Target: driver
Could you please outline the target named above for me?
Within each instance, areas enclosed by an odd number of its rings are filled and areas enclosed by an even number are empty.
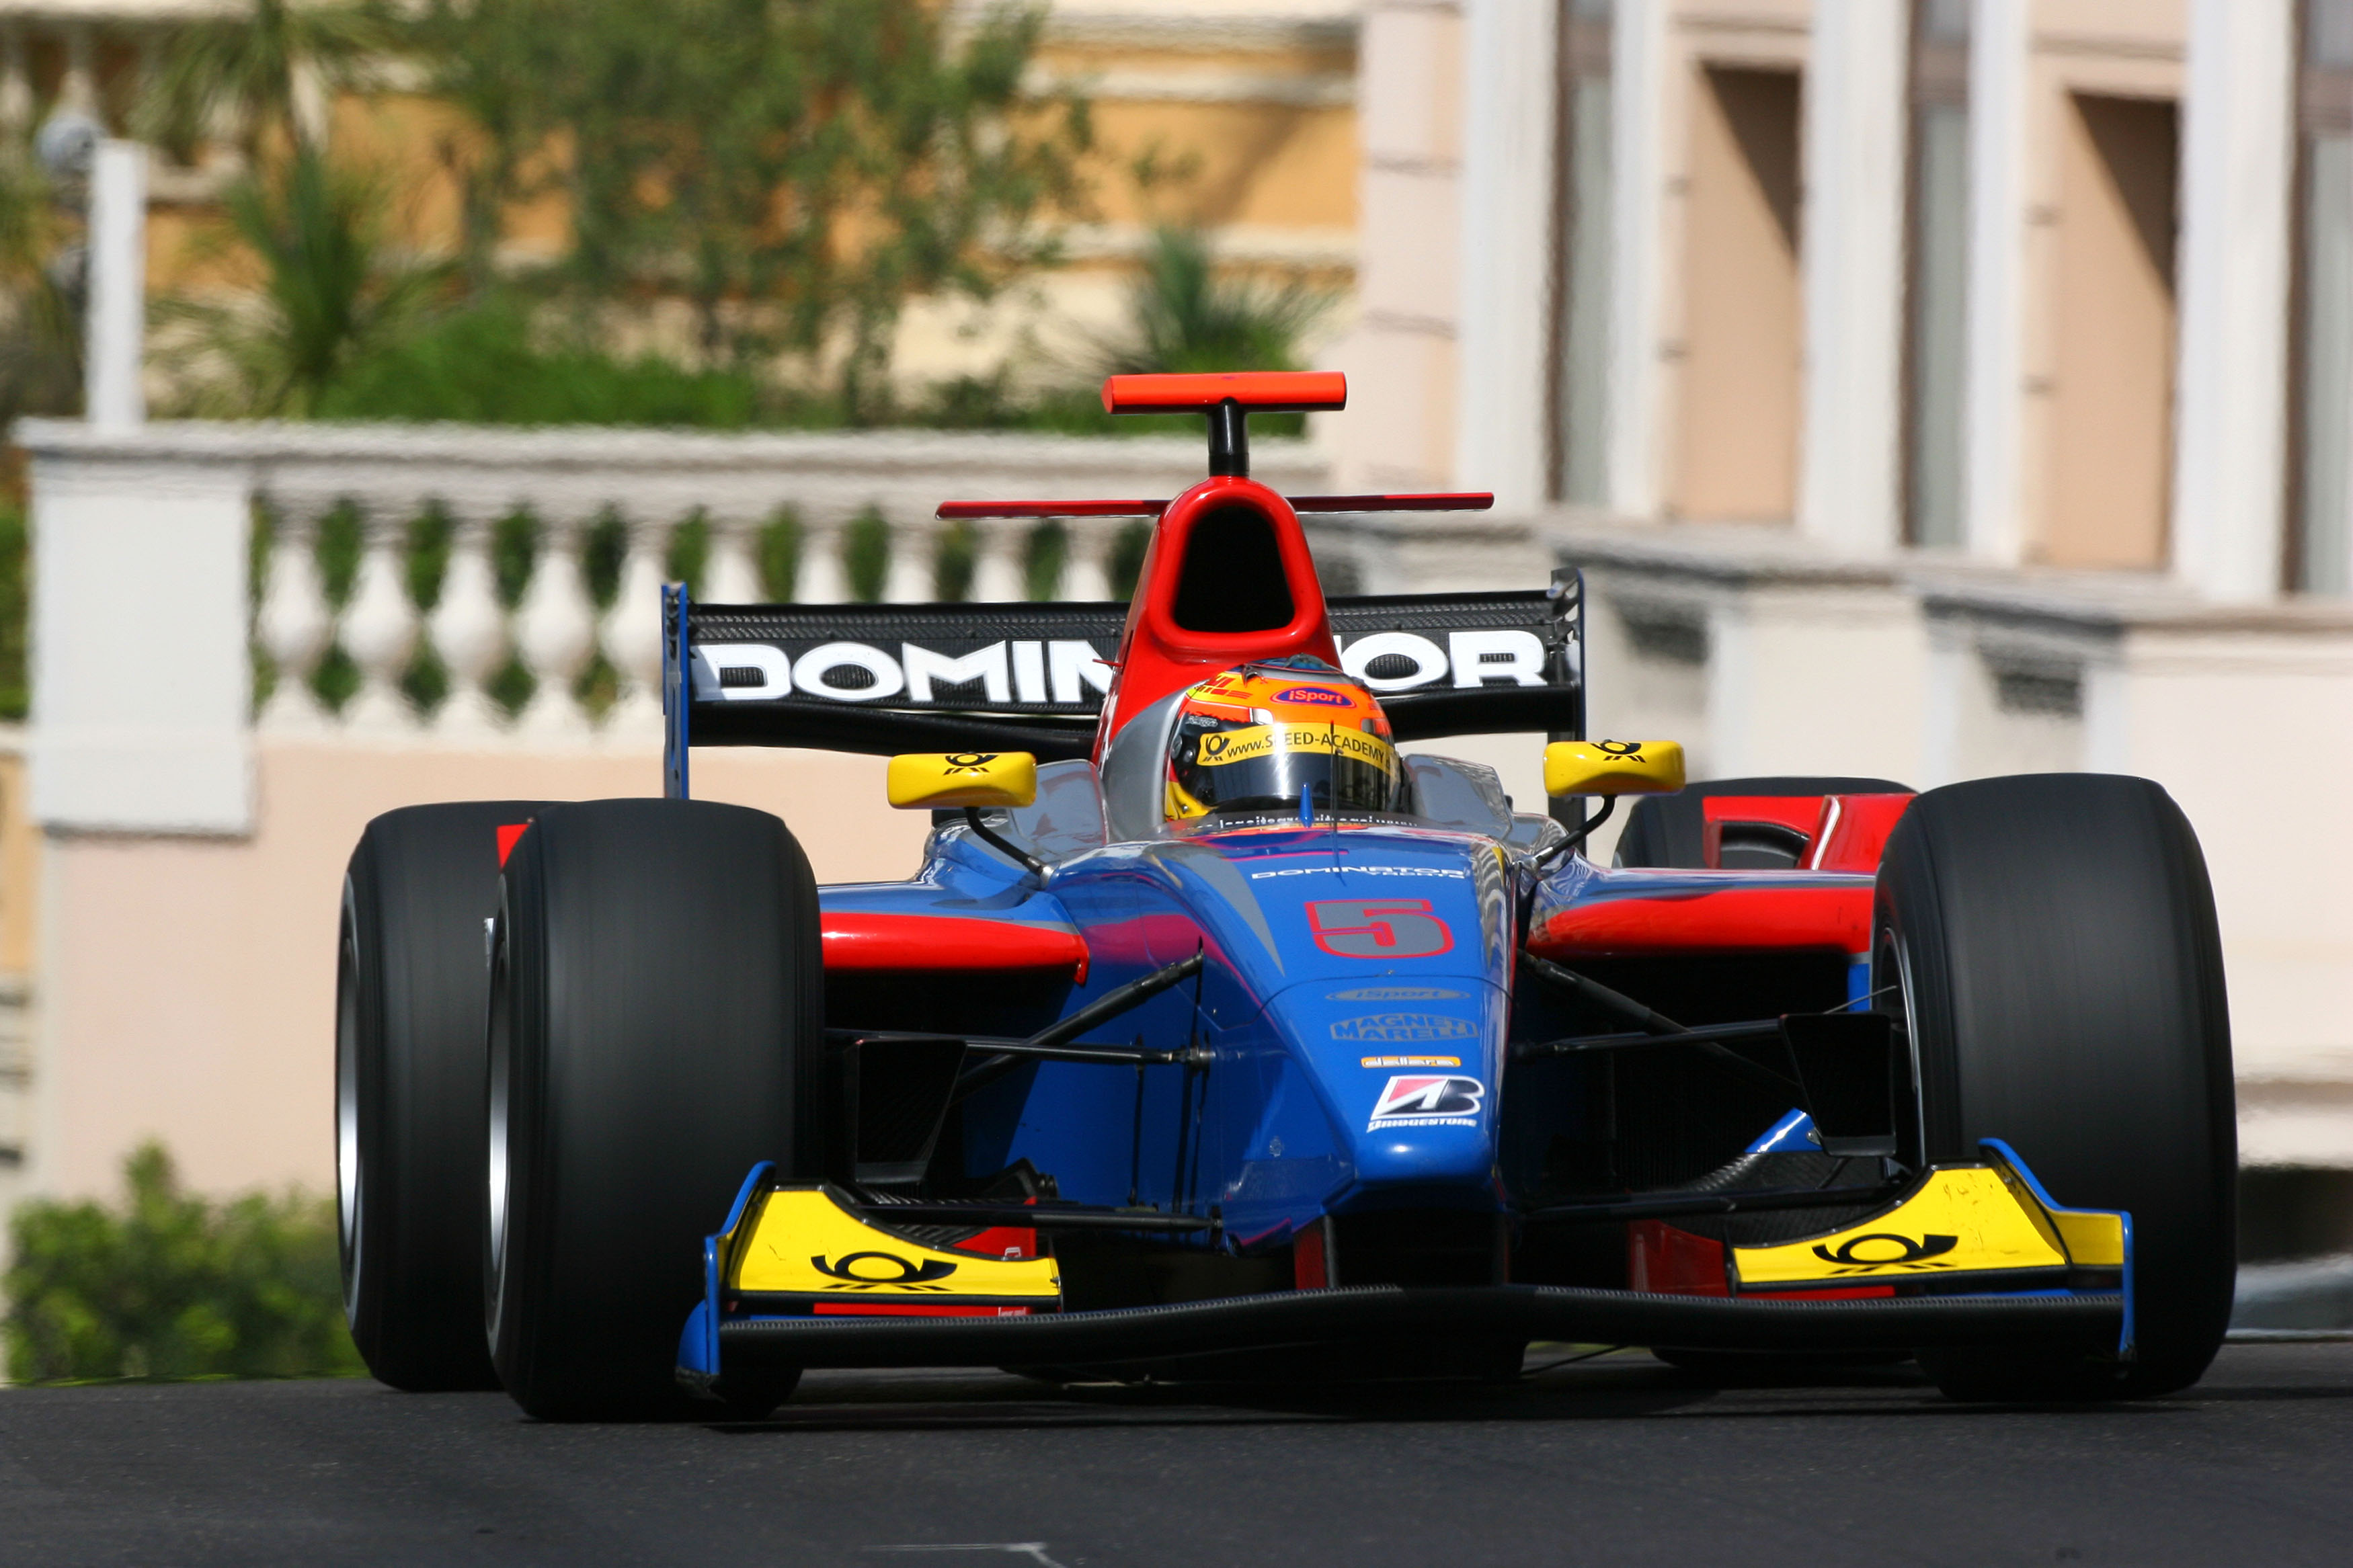
[[[1409,789],[1387,720],[1368,689],[1321,659],[1295,658],[1243,665],[1219,674],[1187,691],[1172,729],[1166,791],[1166,816],[1172,821],[1198,820],[1213,815],[1297,813],[1303,792],[1318,814],[1389,814],[1406,811]]]

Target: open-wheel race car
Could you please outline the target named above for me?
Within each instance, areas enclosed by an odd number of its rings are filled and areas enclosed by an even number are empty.
[[[1994,778],[1926,792],[1859,777],[1685,783],[1674,744],[1586,740],[1581,578],[1517,592],[1325,598],[1298,514],[1485,505],[1486,496],[1284,497],[1247,477],[1250,411],[1340,408],[1338,375],[1114,377],[1106,406],[1208,416],[1211,476],[1173,500],[947,504],[944,517],[1155,516],[1151,546],[1129,604],[723,605],[667,592],[667,798],[417,805],[371,823],[352,859],[343,900],[337,1047],[343,1261],[351,1326],[375,1373],[406,1389],[502,1385],[533,1415],[566,1419],[769,1411],[807,1368],[988,1365],[1053,1377],[1512,1376],[1531,1341],[1647,1346],[1686,1365],[1781,1367],[1913,1355],[1955,1397],[2063,1399],[2157,1394],[2196,1380],[2223,1335],[2232,1286],[2233,1101],[2219,940],[2202,856],[2181,811],[2147,780],[2084,774]],[[908,881],[818,888],[793,833],[774,815],[690,797],[691,746],[813,746],[888,756],[892,804],[934,813],[922,866]],[[1546,733],[1546,814],[1516,811],[1491,769],[1398,746],[1471,733]],[[1610,868],[1582,848],[1621,796],[1633,799]]]

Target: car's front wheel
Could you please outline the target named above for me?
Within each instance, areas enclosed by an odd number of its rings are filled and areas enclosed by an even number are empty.
[[[2195,833],[2172,798],[2147,779],[2056,773],[1998,778],[1947,786],[1918,796],[1891,835],[1878,876],[1873,988],[1909,1037],[1918,1088],[1907,1142],[1930,1163],[1975,1161],[1985,1137],[2010,1143],[2061,1204],[2130,1213],[2137,1352],[2129,1362],[2007,1352],[1923,1353],[1922,1362],[1947,1394],[1957,1398],[2073,1399],[2158,1395],[2195,1383],[2214,1355],[2227,1326],[2234,1282],[2235,1120],[2223,970],[2211,889]]]
[[[701,1247],[754,1163],[768,1160],[790,1174],[815,1162],[822,996],[816,892],[805,855],[779,820],[761,812],[702,801],[616,800],[550,807],[540,815],[507,862],[491,988],[490,1146],[485,1271],[492,1354],[503,1386],[532,1415],[549,1419],[643,1419],[683,1412],[674,1376],[680,1332],[703,1289]],[[733,1391],[728,1415],[758,1415],[790,1393],[789,1377]]]

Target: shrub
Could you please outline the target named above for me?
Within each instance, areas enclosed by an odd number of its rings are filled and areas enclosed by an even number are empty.
[[[596,348],[542,337],[525,301],[504,296],[447,315],[355,359],[316,405],[320,417],[517,425],[574,424],[743,428],[763,422],[761,384],[748,370],[695,371],[650,353],[625,360]]]
[[[28,678],[26,650],[30,580],[28,537],[24,509],[17,503],[0,504],[0,720],[23,720],[28,710]]]
[[[280,1197],[253,1194],[217,1204],[181,1190],[172,1159],[160,1145],[150,1142],[125,1161],[126,1201],[119,1210],[95,1202],[27,1201],[12,1219],[14,1261],[5,1279],[8,1305],[5,1326],[9,1375],[19,1383],[123,1377],[270,1377],[360,1374],[364,1371],[342,1316],[334,1204],[292,1191]]]

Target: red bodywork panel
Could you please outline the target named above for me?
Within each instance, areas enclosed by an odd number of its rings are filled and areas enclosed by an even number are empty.
[[[1627,1226],[1629,1288],[1638,1292],[1725,1297],[1731,1294],[1723,1243],[1651,1220],[1630,1222]]]
[[[951,500],[941,503],[934,515],[943,520],[984,519],[1032,519],[1071,517],[1158,517],[1172,504],[1168,499],[1148,500],[1010,500],[992,501]],[[1483,510],[1493,507],[1492,492],[1424,492],[1415,493],[1286,497],[1294,511],[1318,513],[1375,511]]]
[[[1040,925],[1009,923],[966,918],[828,910],[821,914],[822,955],[826,970],[932,972],[1063,970],[1082,984],[1088,966],[1088,948],[1077,931]]]
[[[1102,387],[1102,405],[1110,415],[1205,412],[1230,400],[1245,410],[1261,412],[1311,412],[1344,410],[1346,401],[1345,375],[1336,372],[1253,372],[1242,373],[1124,374],[1108,377]]]
[[[1684,887],[1659,897],[1619,896],[1559,910],[1530,934],[1529,948],[1544,958],[1564,961],[1577,957],[1652,955],[1704,952],[1761,952],[1828,948],[1859,954],[1869,952],[1874,889],[1861,883],[1847,886],[1777,888],[1769,885],[1742,885],[1694,894]]]
[[[1724,1243],[1652,1220],[1627,1224],[1629,1289],[1649,1293],[1727,1297],[1732,1294]],[[1772,1300],[1831,1300],[1892,1298],[1895,1293],[1894,1286],[1883,1285],[1772,1292]]]
[[[1724,828],[1729,823],[1763,823],[1783,827],[1804,837],[1809,846],[1797,868],[1875,873],[1888,836],[1914,797],[1909,793],[1820,796],[1714,796],[1704,799],[1705,865],[1717,868]]]
[[[1163,515],[1145,560],[1116,659],[1117,678],[1104,704],[1093,752],[1098,763],[1109,742],[1128,719],[1163,697],[1244,662],[1307,655],[1337,665],[1338,657],[1321,586],[1297,516],[1284,497],[1250,479],[1219,475],[1204,480],[1176,499]],[[1173,611],[1193,529],[1207,518],[1229,507],[1261,512],[1271,527],[1294,611],[1282,627],[1233,633],[1202,632],[1179,626]]]
[[[1836,949],[1858,955],[1869,952],[1874,889],[1867,884],[1775,886],[1771,871],[1737,885],[1696,890],[1686,881],[1662,888],[1656,898],[1624,892],[1556,910],[1531,932],[1530,949],[1547,959],[1670,954],[1681,952]],[[1763,823],[1788,830],[1807,841],[1795,871],[1874,874],[1889,834],[1914,797],[1906,793],[1823,796],[1715,796],[1704,798],[1704,853],[1707,867],[1717,868],[1725,829],[1728,825]]]

